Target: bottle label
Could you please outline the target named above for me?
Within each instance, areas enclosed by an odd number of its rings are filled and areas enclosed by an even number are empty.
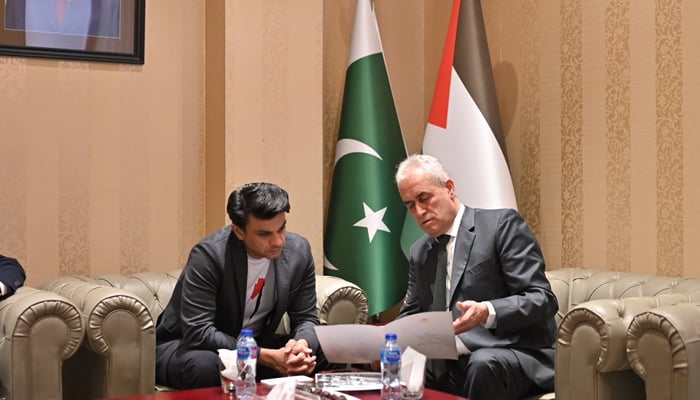
[[[240,360],[256,359],[257,357],[257,346],[237,346],[237,358]]]
[[[237,356],[239,360],[245,360],[249,358],[251,353],[250,349],[248,347],[244,346],[241,346],[237,347]]]
[[[249,353],[250,359],[255,359],[257,358],[258,350],[257,346],[252,346],[248,348],[250,349],[250,353],[250,355]]]
[[[400,363],[401,359],[401,354],[400,350],[396,349],[398,350],[386,350],[382,352],[382,361],[389,364],[396,364]]]

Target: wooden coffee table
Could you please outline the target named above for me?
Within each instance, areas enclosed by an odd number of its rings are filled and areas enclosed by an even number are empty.
[[[221,387],[213,387],[209,388],[166,392],[158,392],[153,394],[138,396],[127,397],[111,400],[229,400],[235,398],[223,393]],[[423,400],[466,400],[465,398],[441,392],[427,388],[425,388],[424,393]],[[363,400],[380,400],[380,395],[378,390],[373,391],[361,392],[353,392],[350,394]],[[266,393],[268,389],[260,389],[258,393]],[[260,392],[260,390],[264,390],[264,392]]]

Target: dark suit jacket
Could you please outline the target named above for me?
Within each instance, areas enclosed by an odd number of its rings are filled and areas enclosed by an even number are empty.
[[[7,257],[0,254],[0,281],[6,286],[7,292],[4,296],[0,297],[0,299],[11,295],[20,287],[24,284],[26,277],[25,271],[16,259]]]
[[[245,302],[247,270],[247,256],[243,243],[236,238],[229,225],[211,234],[195,245],[191,252],[187,263],[179,278],[170,301],[159,318],[157,328],[157,342],[161,343],[175,339],[183,339],[189,348],[215,351],[222,348],[234,349],[241,329]],[[255,332],[257,343],[263,347],[275,342],[274,332],[285,312],[290,316],[291,334],[295,339],[306,339],[312,349],[317,352],[319,346],[313,329],[319,322],[316,309],[315,268],[308,240],[296,234],[287,232],[286,243],[281,255],[271,263],[275,273],[276,307],[269,317],[266,327],[262,332]],[[230,237],[234,242],[234,268],[225,269],[226,249]]]
[[[455,302],[467,300],[489,301],[493,304],[496,314],[496,327],[490,330],[480,326],[458,336],[471,351],[483,348],[495,347],[512,349],[519,360],[525,374],[542,387],[553,387],[554,369],[554,345],[556,338],[556,328],[554,317],[558,309],[558,304],[545,275],[545,265],[543,255],[535,237],[520,214],[511,209],[491,210],[473,209],[466,206],[456,239],[452,269],[449,307],[455,319],[462,313],[455,307]],[[398,317],[429,310],[432,300],[430,284],[434,279],[434,266],[426,265],[426,255],[435,240],[425,235],[412,246],[409,273],[407,296]]]

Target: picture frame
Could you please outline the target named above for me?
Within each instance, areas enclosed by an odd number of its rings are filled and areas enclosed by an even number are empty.
[[[0,0],[0,55],[13,56],[136,64],[144,64],[145,0]]]

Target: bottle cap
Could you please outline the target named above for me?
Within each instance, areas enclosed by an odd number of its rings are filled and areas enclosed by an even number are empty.
[[[253,337],[253,330],[251,329],[244,329],[242,330],[241,331],[241,336],[249,337]]]
[[[385,339],[388,340],[397,340],[397,335],[394,333],[386,333],[385,335]]]

